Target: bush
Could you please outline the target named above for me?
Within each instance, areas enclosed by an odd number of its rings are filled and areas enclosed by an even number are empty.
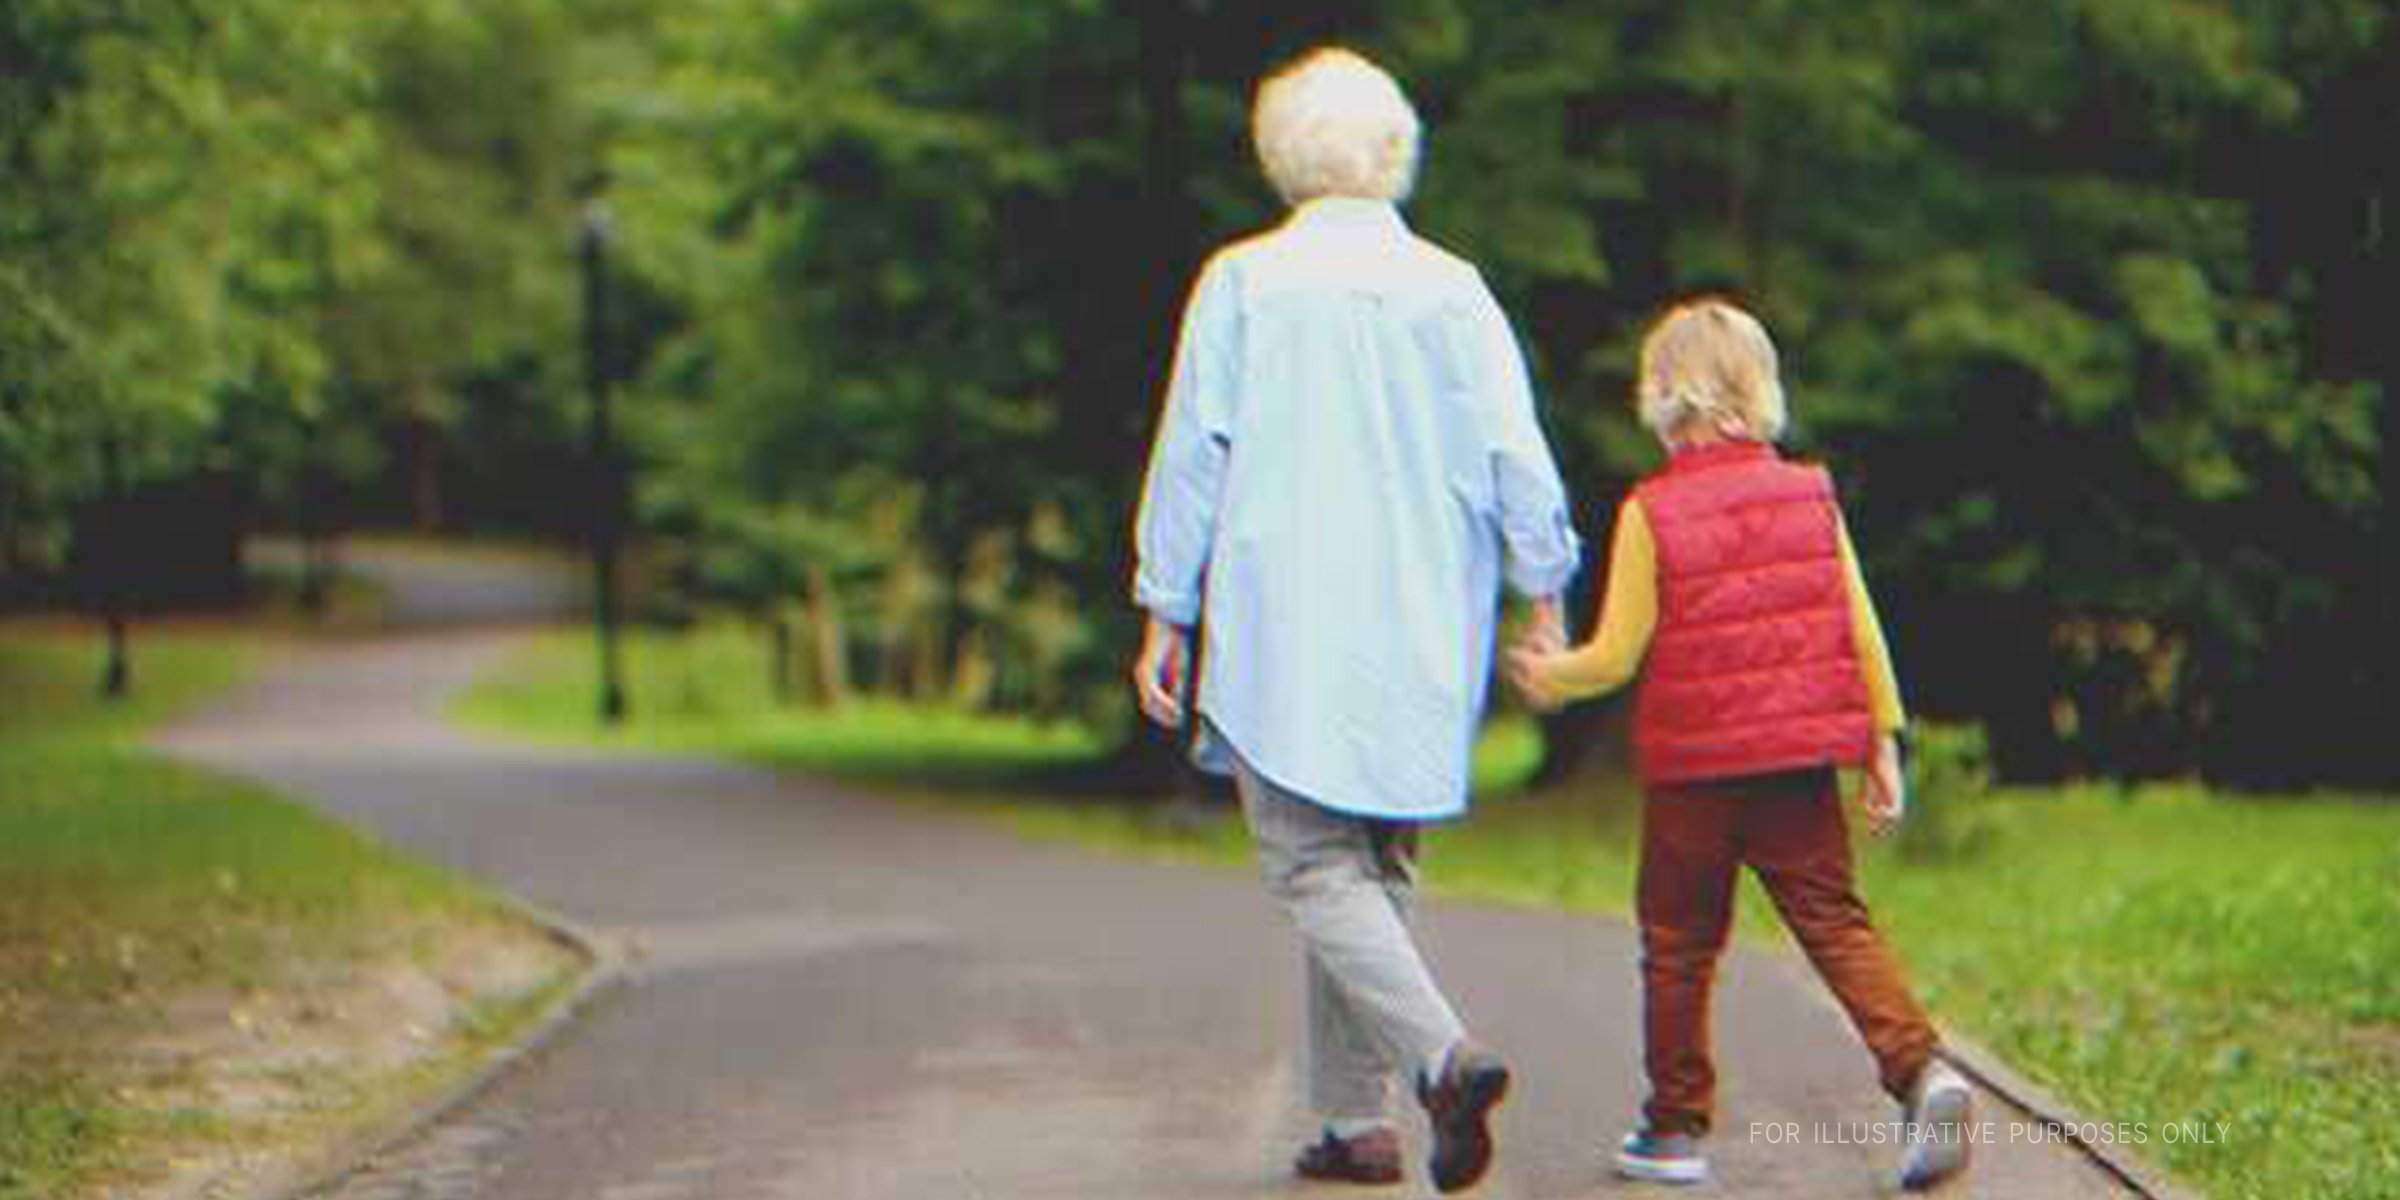
[[[1906,767],[1909,778],[1911,810],[1900,828],[1896,845],[1901,858],[1910,862],[1942,862],[1972,858],[1989,843],[1989,829],[1974,813],[1978,801],[1987,795],[1992,781],[1992,766],[1985,734],[1978,725],[1925,724],[1919,727]]]

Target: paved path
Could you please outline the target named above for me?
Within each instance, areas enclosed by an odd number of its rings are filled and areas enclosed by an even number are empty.
[[[858,797],[831,786],[717,762],[520,748],[457,732],[440,718],[446,700],[506,656],[510,635],[454,629],[311,649],[168,737],[179,753],[263,779],[413,851],[515,890],[637,949],[633,981],[471,1106],[338,1189],[341,1200],[1083,1200],[1191,1199],[1327,1194],[1287,1183],[1283,1163],[1308,1126],[1295,1106],[1299,979],[1292,947],[1247,873],[1129,863],[1019,840],[982,822]],[[1483,1196],[1578,1197],[1640,1193],[1606,1177],[1599,1151],[1630,1119],[1638,1092],[1632,943],[1621,923],[1438,903],[1426,914],[1427,941],[1473,1025],[1519,1063],[1521,1084],[1501,1118],[1502,1160]],[[1702,1194],[1849,1197],[1887,1194],[1891,1147],[1825,1143],[1838,1123],[1889,1120],[1864,1058],[1817,988],[1782,955],[1736,954],[1719,1011],[1729,1104],[1715,1149],[1720,1181]],[[1950,1194],[2062,1200],[2113,1193],[2067,1149],[2016,1144],[1985,1152],[1978,1176]],[[1748,1136],[1750,1122],[1798,1122],[1804,1143],[1777,1147]],[[1358,1195],[1431,1194],[1415,1169],[1409,1186]]]

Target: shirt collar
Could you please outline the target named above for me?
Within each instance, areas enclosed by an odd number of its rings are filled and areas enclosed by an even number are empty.
[[[1315,227],[1364,228],[1403,230],[1405,225],[1395,205],[1386,201],[1357,197],[1329,195],[1310,199],[1296,207],[1290,219],[1293,224]]]

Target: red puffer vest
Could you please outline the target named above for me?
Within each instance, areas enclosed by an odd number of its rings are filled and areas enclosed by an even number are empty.
[[[1656,543],[1659,621],[1646,657],[1635,728],[1638,768],[1645,781],[1660,783],[1735,777],[1834,764],[1861,765],[1871,758],[1875,728],[1855,641],[1851,601],[1839,546],[1838,512],[1830,476],[1820,467],[1786,463],[1765,443],[1726,442],[1683,450],[1635,490]]]

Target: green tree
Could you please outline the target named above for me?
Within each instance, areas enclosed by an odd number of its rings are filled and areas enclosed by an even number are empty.
[[[87,5],[31,0],[0,17],[0,56],[21,66],[0,83],[0,154],[11,166],[0,186],[0,503],[0,540],[11,572],[63,562],[76,510],[97,508],[84,528],[109,535],[80,553],[99,582],[115,645],[107,680],[113,692],[128,680],[123,638],[135,539],[144,532],[130,504],[147,481],[225,465],[215,423],[232,398],[302,410],[320,400],[326,367],[311,335],[321,289],[343,268],[333,247],[369,201],[348,180],[364,147],[359,128],[341,119],[361,80],[351,66],[355,13],[244,0],[200,11],[132,0]]]

